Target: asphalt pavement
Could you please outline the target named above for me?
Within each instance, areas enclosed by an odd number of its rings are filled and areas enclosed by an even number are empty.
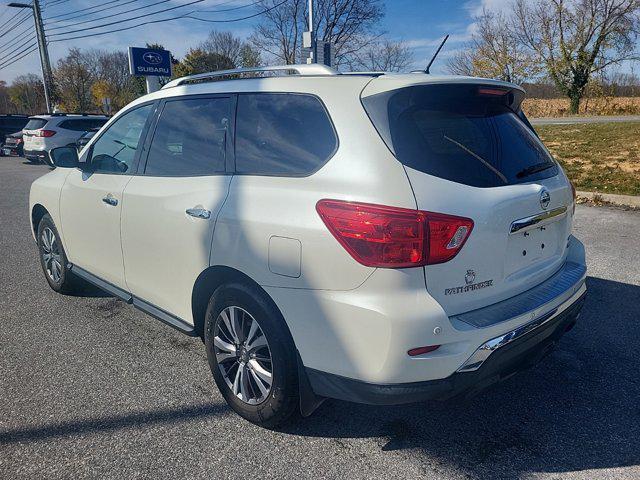
[[[62,296],[49,289],[41,271],[28,223],[28,194],[30,182],[48,171],[48,167],[29,165],[20,158],[0,158],[0,479],[36,478],[166,479],[187,478],[365,478],[640,478],[640,213],[578,205],[575,233],[587,245],[589,265],[588,298],[578,325],[562,339],[558,349],[532,370],[511,379],[472,400],[379,408],[329,400],[312,416],[278,432],[258,428],[241,419],[227,407],[212,381],[201,340],[188,338],[118,300],[89,287],[81,296]]]

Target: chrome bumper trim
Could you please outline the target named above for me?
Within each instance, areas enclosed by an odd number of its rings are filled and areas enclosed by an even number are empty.
[[[534,227],[538,228],[554,221],[560,220],[560,218],[554,218],[566,214],[567,210],[566,205],[558,208],[528,217],[517,220],[512,223],[510,229],[510,234],[513,234]]]
[[[469,372],[478,370],[493,352],[537,329],[556,318],[558,311],[562,306],[558,306],[540,317],[499,336],[489,340],[480,346],[469,358],[462,366],[458,368],[457,372]],[[564,311],[569,308],[583,295],[584,291],[577,291],[564,305],[569,305],[561,310]]]

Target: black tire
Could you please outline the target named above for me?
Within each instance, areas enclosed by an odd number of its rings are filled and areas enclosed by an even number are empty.
[[[52,219],[49,214],[45,214],[40,221],[37,228],[37,239],[41,266],[46,279],[51,288],[55,291],[61,293],[72,293],[76,288],[76,283],[75,279],[68,268],[68,261],[58,232]],[[49,238],[47,232],[51,232],[54,236],[54,247],[53,249],[57,256],[57,260],[55,263],[55,273],[53,263],[47,260],[46,256],[51,249],[47,244],[45,238]]]
[[[266,428],[276,428],[289,420],[298,411],[299,399],[296,349],[290,333],[280,312],[259,288],[239,283],[234,283],[221,286],[213,293],[208,304],[205,320],[205,346],[210,367],[217,386],[225,399],[232,409],[248,421]],[[220,313],[229,307],[238,307],[250,315],[258,324],[268,343],[268,351],[271,357],[272,381],[270,391],[263,400],[256,404],[250,404],[237,397],[226,382],[217,360],[213,345],[217,324],[220,320]],[[241,362],[239,357],[236,361]]]

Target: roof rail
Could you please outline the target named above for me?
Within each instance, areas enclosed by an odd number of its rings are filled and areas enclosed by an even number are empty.
[[[287,65],[247,68],[243,68],[217,71],[193,75],[179,78],[171,81],[162,87],[163,89],[170,88],[189,83],[197,83],[211,81],[216,81],[222,77],[231,76],[238,76],[232,79],[244,78],[253,78],[260,77],[261,72],[268,74],[272,72],[279,73],[283,76],[289,75],[314,76],[337,75],[337,71],[324,65],[318,64],[297,64],[295,65]]]

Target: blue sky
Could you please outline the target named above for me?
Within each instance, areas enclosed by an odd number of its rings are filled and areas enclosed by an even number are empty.
[[[506,9],[510,0],[386,0],[386,15],[382,25],[390,37],[406,41],[412,47],[416,67],[424,66],[444,35],[449,32],[451,37],[439,60],[432,70],[437,73],[442,71],[447,59],[468,40],[473,29],[473,17],[485,7],[491,9]],[[87,48],[124,49],[129,46],[142,46],[147,42],[159,42],[179,57],[206,37],[209,30],[214,26],[222,30],[230,30],[242,37],[249,36],[256,19],[239,22],[223,24],[202,23],[195,20],[179,20],[159,24],[142,26],[132,30],[96,37],[50,44],[50,54],[53,65],[71,47]],[[22,60],[0,71],[0,80],[10,81],[20,74],[31,72],[40,74],[40,66],[37,53],[33,53]],[[104,3],[100,0],[64,0],[47,8],[45,4],[60,0],[43,0],[45,5],[44,18]],[[185,9],[200,10],[227,8],[252,3],[251,0],[206,0]],[[212,18],[238,18],[255,12],[255,8],[246,8],[220,14],[206,14]],[[7,0],[0,0],[0,25],[14,14],[15,10],[6,6]],[[151,11],[172,7],[193,0],[168,0],[167,2],[152,8]],[[123,10],[152,3],[158,0],[139,0],[119,9]],[[158,15],[153,18],[161,18],[175,15],[183,9]],[[97,23],[115,21],[128,17],[122,16]],[[0,46],[11,36],[0,38]],[[94,24],[89,23],[75,28],[89,27]],[[89,17],[84,17],[70,22],[85,20]],[[107,12],[95,14],[102,17]],[[128,14],[138,15],[145,11]],[[109,28],[118,28],[118,24]],[[49,27],[58,26],[51,23]]]

